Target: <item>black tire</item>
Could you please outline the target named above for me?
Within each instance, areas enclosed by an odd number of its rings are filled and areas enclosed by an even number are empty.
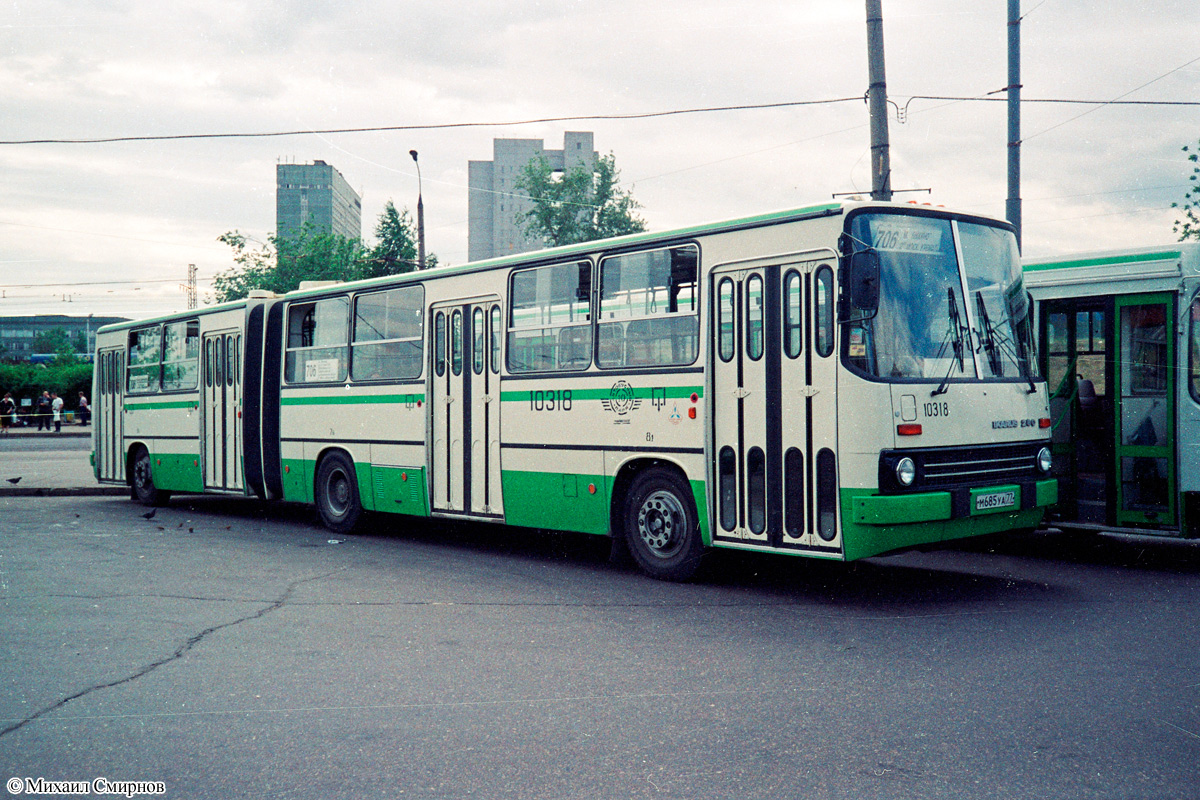
[[[323,524],[335,533],[346,534],[352,533],[362,515],[362,507],[353,463],[349,457],[338,451],[324,457],[318,470],[315,486],[315,499]]]
[[[658,580],[685,581],[693,577],[699,566],[704,549],[700,534],[693,498],[688,484],[674,473],[659,469],[650,469],[636,476],[626,495],[623,512],[622,527],[628,551],[643,572]]]
[[[152,460],[147,450],[143,447],[139,447],[133,457],[130,479],[132,498],[143,505],[156,507],[165,505],[170,500],[170,492],[156,488],[153,478]]]

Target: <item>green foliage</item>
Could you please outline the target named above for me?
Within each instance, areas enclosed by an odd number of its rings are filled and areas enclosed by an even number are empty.
[[[36,353],[54,353],[60,355],[73,355],[76,351],[76,345],[64,327],[59,326],[37,333],[34,338],[33,346]],[[80,353],[87,347],[78,349]]]
[[[1189,179],[1192,183],[1191,188],[1185,193],[1183,204],[1172,202],[1171,208],[1182,208],[1183,218],[1175,221],[1173,228],[1173,232],[1179,235],[1180,242],[1192,239],[1200,240],[1200,180],[1200,153],[1189,151],[1189,146],[1183,146],[1182,151],[1189,154],[1186,158],[1194,165]]]
[[[232,248],[235,265],[214,278],[214,291],[217,302],[226,302],[243,298],[253,289],[281,293],[295,290],[302,281],[345,281],[404,273],[415,269],[417,258],[416,237],[407,209],[398,213],[392,202],[388,201],[375,229],[376,245],[368,250],[360,240],[322,232],[307,224],[297,237],[282,237],[272,234],[266,243],[252,243],[246,235],[234,229],[217,238]],[[436,266],[436,256],[427,253],[426,267]]]
[[[565,174],[555,174],[546,160],[540,157],[531,161],[517,178],[516,187],[533,201],[533,208],[517,219],[527,234],[539,238],[549,246],[565,245],[639,232],[646,230],[646,223],[635,213],[640,206],[629,192],[620,188],[618,183],[619,173],[615,165],[615,157],[611,153],[597,159],[591,172],[580,164]]]
[[[27,364],[0,364],[0,398],[6,392],[11,392],[20,412],[24,411],[19,403],[24,397],[36,403],[36,399],[44,391],[56,392],[63,398],[65,410],[73,410],[77,407],[78,392],[82,391],[91,399],[92,365],[71,357],[70,363],[60,358],[45,366],[35,366]]]

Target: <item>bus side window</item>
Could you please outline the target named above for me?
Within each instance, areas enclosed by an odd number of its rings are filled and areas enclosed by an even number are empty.
[[[783,324],[784,350],[788,358],[798,358],[802,351],[802,329],[803,325],[802,304],[802,285],[800,273],[794,270],[790,270],[785,277],[783,290],[784,294]]]
[[[434,355],[436,376],[440,377],[445,374],[446,334],[446,321],[444,312],[439,311],[436,315],[434,329],[434,345],[433,349]]]
[[[834,341],[833,274],[830,267],[823,265],[817,270],[815,278],[816,294],[816,323],[814,333],[816,340],[816,350],[818,355],[823,358],[830,356],[834,348]]]
[[[1189,356],[1188,383],[1190,395],[1195,402],[1200,403],[1200,295],[1192,303],[1190,307],[1189,350]]]
[[[698,354],[699,325],[698,316],[699,301],[698,282],[699,252],[695,244],[611,256],[601,261],[598,327],[601,344],[599,366],[606,367],[687,365],[694,362]]]

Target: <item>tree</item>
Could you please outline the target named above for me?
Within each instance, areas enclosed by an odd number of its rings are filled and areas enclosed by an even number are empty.
[[[564,174],[556,174],[545,159],[540,157],[531,161],[517,178],[516,187],[527,194],[534,206],[518,218],[526,233],[540,239],[549,246],[571,244],[644,231],[647,225],[635,212],[641,205],[634,200],[630,192],[619,187],[615,157],[611,153],[597,159],[591,171],[579,164]]]
[[[379,218],[374,232],[377,242],[370,252],[370,256],[365,266],[363,277],[376,277],[393,274],[401,274],[415,270],[418,266],[418,250],[412,221],[407,209],[398,212],[390,199]]]
[[[256,247],[246,235],[236,230],[221,235],[218,240],[232,247],[235,266],[214,278],[214,292],[217,303],[245,298],[251,289],[282,293],[296,289],[302,281],[329,280],[343,281],[397,274],[410,271],[416,267],[415,237],[407,210],[398,213],[389,199],[374,231],[378,243],[369,251],[359,239],[347,239],[339,235],[322,232],[307,224],[296,237],[280,237],[273,233],[266,243],[258,242]],[[426,267],[437,265],[436,255],[427,254]]]
[[[1176,220],[1173,227],[1173,232],[1179,235],[1179,241],[1194,239],[1200,240],[1200,183],[1198,179],[1200,173],[1200,152],[1189,152],[1189,146],[1183,146],[1182,151],[1189,154],[1186,158],[1195,165],[1189,178],[1192,183],[1191,188],[1185,193],[1183,205],[1173,202],[1171,208],[1182,208],[1184,217],[1180,220]]]
[[[60,355],[75,354],[75,348],[66,329],[61,326],[57,326],[38,333],[34,336],[34,352],[43,354],[54,353]]]

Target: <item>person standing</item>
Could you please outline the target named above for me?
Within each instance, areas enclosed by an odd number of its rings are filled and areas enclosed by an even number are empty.
[[[85,426],[90,423],[90,409],[87,398],[83,391],[79,391],[78,410],[80,418],[80,425]]]
[[[62,398],[57,395],[57,393],[51,392],[51,407],[55,433],[61,432],[62,412],[64,402]]]
[[[35,410],[35,415],[38,420],[38,431],[51,429],[51,399],[48,391],[43,391],[42,395],[38,398]]]
[[[6,392],[0,402],[0,433],[8,434],[15,410],[15,405],[10,392]]]

